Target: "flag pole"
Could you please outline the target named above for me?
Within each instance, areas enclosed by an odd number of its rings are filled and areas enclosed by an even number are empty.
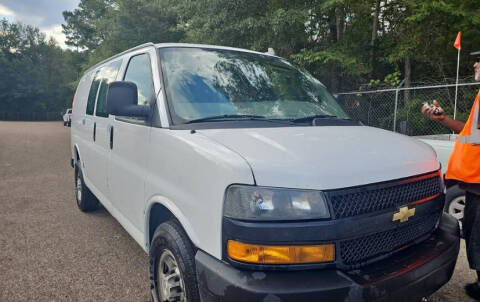
[[[455,121],[456,117],[457,101],[458,93],[458,89],[459,75],[459,71],[460,53],[461,49],[459,47],[458,49],[457,67],[456,80],[455,96],[454,113],[453,118]]]
[[[456,81],[455,90],[455,94],[454,113],[453,118],[455,121],[456,117],[457,102],[458,96],[458,92],[459,72],[459,64],[460,60],[461,42],[461,31],[459,31],[453,45],[458,51],[457,66]]]

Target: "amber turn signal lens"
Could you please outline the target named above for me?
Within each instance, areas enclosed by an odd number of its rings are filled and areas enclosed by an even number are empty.
[[[227,251],[230,258],[237,261],[256,264],[303,264],[308,263],[331,262],[335,260],[335,248],[334,244],[317,245],[307,246],[281,246],[248,244],[239,242],[230,239],[227,243]]]

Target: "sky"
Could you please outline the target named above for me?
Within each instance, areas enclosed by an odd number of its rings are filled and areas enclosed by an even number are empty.
[[[66,10],[72,10],[78,6],[80,0],[0,0],[0,19],[6,18],[10,21],[19,21],[26,24],[36,26],[49,37],[53,37],[62,48],[66,48],[65,41],[65,37],[62,31],[61,23],[64,23],[62,12]]]

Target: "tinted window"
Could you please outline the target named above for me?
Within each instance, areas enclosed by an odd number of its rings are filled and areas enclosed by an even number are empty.
[[[108,85],[115,80],[121,65],[122,60],[113,62],[101,68],[100,71],[99,77],[101,80],[100,88],[98,94],[98,98],[96,108],[96,116],[108,117],[106,109],[106,98],[108,89]]]
[[[124,80],[132,82],[136,84],[138,89],[138,105],[144,105],[149,101],[153,94],[153,82],[151,70],[150,61],[148,54],[144,54],[132,57],[129,63],[125,76]]]
[[[100,83],[100,70],[98,70],[95,74],[90,90],[88,98],[86,110],[86,114],[91,115],[93,115],[95,104],[96,97]]]

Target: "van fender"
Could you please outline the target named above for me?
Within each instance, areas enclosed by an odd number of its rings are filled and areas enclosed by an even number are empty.
[[[88,178],[88,174],[86,170],[85,169],[84,162],[82,161],[82,157],[83,158],[79,147],[77,143],[75,143],[73,147],[72,155],[73,161],[73,168],[75,168],[75,166],[77,163],[77,161],[79,165],[82,170],[82,173],[84,180],[89,188],[93,187],[89,185],[91,185],[91,184]],[[78,152],[78,156],[79,160],[77,160],[75,156],[75,152]]]
[[[76,159],[75,153],[78,153],[78,158],[81,160],[82,157],[77,143],[76,143],[73,145],[72,156],[74,167],[77,162],[77,157]]]
[[[148,199],[145,214],[145,224],[144,228],[146,250],[148,251],[150,246],[149,237],[150,236],[149,232],[150,214],[152,207],[156,204],[162,205],[169,210],[178,221],[185,231],[187,235],[191,241],[195,246],[199,246],[199,240],[197,235],[194,229],[187,219],[183,213],[175,204],[175,203],[166,197],[160,195],[156,195]]]

